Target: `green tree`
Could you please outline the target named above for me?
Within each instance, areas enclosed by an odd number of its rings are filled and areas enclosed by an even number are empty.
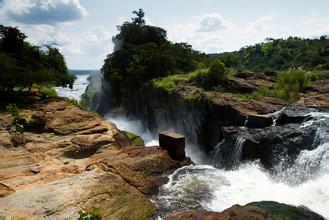
[[[145,25],[145,20],[143,19],[145,15],[144,11],[141,9],[138,10],[140,11],[133,11],[133,15],[134,13],[137,17],[136,18],[132,18],[134,24],[136,24],[140,26]]]
[[[39,46],[34,46],[25,41],[26,35],[22,33],[15,27],[7,27],[0,25],[0,81],[0,90],[7,92],[11,91],[15,88],[21,90],[28,87],[30,91],[33,84],[45,85],[72,86],[74,79],[69,73],[63,56],[60,54],[59,50],[48,46],[45,50],[41,50]]]
[[[120,43],[120,47],[117,47],[118,50],[108,55],[102,68],[102,72],[104,76],[111,84],[114,104],[121,104],[122,101],[132,99],[141,86],[154,78],[167,76],[173,74],[185,73],[196,69],[199,63],[205,56],[193,50],[191,46],[185,43],[172,43],[167,40],[165,30],[159,27],[145,25],[143,18],[145,14],[141,9],[137,11],[132,12],[137,15],[137,18],[133,18],[131,22],[126,22],[121,26],[119,26],[119,33],[113,38],[115,43]]]

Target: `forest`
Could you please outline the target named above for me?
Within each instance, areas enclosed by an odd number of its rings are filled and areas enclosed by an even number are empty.
[[[27,36],[16,27],[7,27],[0,24],[0,92],[6,95],[16,92],[22,92],[24,89],[30,91],[34,85],[55,86],[72,86],[74,81],[74,76],[70,75],[63,56],[58,49],[50,45],[38,46],[33,45],[26,41]]]

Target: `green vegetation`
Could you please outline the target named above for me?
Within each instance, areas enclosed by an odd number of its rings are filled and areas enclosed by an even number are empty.
[[[8,112],[15,118],[17,118],[19,114],[19,110],[20,111],[16,105],[17,104],[8,104],[5,108],[6,112]]]
[[[131,132],[125,132],[128,137],[131,141],[134,146],[145,146],[145,143],[143,139],[139,136]]]
[[[213,59],[210,64],[210,68],[205,71],[206,70],[200,71],[199,70],[197,74],[194,78],[193,76],[193,81],[198,85],[207,90],[211,89],[215,87],[224,82],[227,77],[228,73],[225,66],[220,60],[216,59]]]
[[[39,88],[39,92],[41,93],[41,97],[48,98],[50,98],[57,97],[57,93],[55,89],[51,87],[45,86],[41,86],[43,87]]]
[[[132,19],[132,22],[125,22],[119,29],[120,33],[113,38],[116,51],[108,55],[102,68],[102,72],[107,80],[111,83],[114,101],[115,104],[120,104],[125,99],[133,97],[141,86],[145,83],[155,78],[164,77],[171,75],[184,74],[197,69],[200,62],[205,59],[205,55],[192,50],[191,46],[185,43],[172,43],[166,39],[166,31],[162,28],[146,25],[144,19],[144,13],[140,8],[139,12],[133,12],[138,16]],[[171,85],[165,85],[170,87]]]
[[[313,81],[323,78],[329,78],[329,40],[327,36],[323,36],[317,39],[305,39],[294,37],[286,39],[266,39],[265,42],[243,48],[238,51],[219,54],[206,55],[193,50],[190,45],[183,43],[173,43],[167,40],[165,30],[159,27],[146,25],[144,19],[145,13],[141,9],[132,13],[137,16],[130,22],[126,22],[119,27],[119,34],[112,38],[115,45],[115,52],[108,55],[102,68],[103,75],[112,85],[113,105],[126,104],[133,100],[139,89],[147,83],[151,83],[155,88],[165,89],[169,94],[180,86],[192,85],[199,88],[195,94],[189,94],[187,99],[198,99],[203,90],[221,93],[226,92],[242,99],[261,99],[266,96],[276,97],[291,102],[296,101],[299,97],[299,93],[303,92]],[[238,72],[242,72],[247,77],[251,77],[255,71],[261,71],[280,72],[277,76],[271,75],[276,82],[273,89],[270,81],[269,85],[260,86],[256,92],[240,94],[238,88],[233,88],[240,82],[232,80]]]
[[[329,40],[328,36],[323,36],[317,39],[306,39],[295,37],[290,37],[287,39],[274,39],[268,38],[265,42],[243,48],[238,51],[232,52],[228,52],[216,55],[212,55],[212,57],[218,57],[224,62],[226,66],[241,70],[248,69],[255,71],[276,70],[292,70],[300,68],[307,69],[329,70]]]
[[[191,79],[192,75],[190,74],[186,74],[182,75],[171,75],[166,77],[158,78],[152,80],[153,85],[157,88],[162,88],[167,90],[168,91],[175,89],[178,84],[183,84],[181,83],[187,82]]]
[[[298,71],[289,71],[281,72],[278,76],[276,80],[276,84],[274,89],[270,90],[267,86],[262,86],[256,91],[250,94],[246,94],[242,95],[240,94],[234,95],[238,98],[245,99],[252,99],[259,100],[267,96],[279,98],[287,101],[292,102],[296,101],[299,97],[299,93],[304,91],[310,84],[313,81],[326,78],[329,78],[329,71]]]
[[[41,85],[72,86],[74,80],[73,76],[69,74],[64,58],[58,49],[48,46],[40,47],[32,45],[25,41],[26,35],[22,33],[15,27],[7,27],[0,24],[0,93],[9,95],[16,92],[22,92],[25,88],[30,92],[34,84]]]
[[[79,220],[100,220],[102,219],[99,207],[92,210],[93,211],[87,212],[83,211],[79,211]]]

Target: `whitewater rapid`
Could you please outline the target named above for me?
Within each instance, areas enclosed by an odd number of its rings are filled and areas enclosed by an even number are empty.
[[[253,162],[242,164],[234,169],[230,170],[218,169],[212,166],[200,164],[198,159],[200,156],[193,151],[190,145],[187,145],[187,153],[197,165],[182,167],[169,176],[169,182],[160,188],[160,192],[158,197],[154,201],[157,205],[162,215],[172,212],[187,209],[200,209],[214,211],[222,211],[236,204],[244,205],[251,202],[267,200],[280,202],[297,206],[305,206],[317,213],[329,219],[329,113],[321,112],[314,112],[309,115],[312,119],[301,124],[300,126],[313,126],[317,127],[316,138],[317,147],[313,150],[302,150],[292,166],[286,167],[284,162],[273,168],[277,171],[275,173],[264,170],[257,162]],[[149,131],[145,130],[140,120],[129,117],[122,110],[118,109],[108,113],[105,118],[115,123],[119,129],[132,132],[141,136],[145,141],[148,146],[158,145],[157,137],[153,135]],[[79,100],[88,84],[88,75],[78,75],[73,90],[56,88],[59,95]]]
[[[319,144],[314,150],[302,150],[291,166],[286,167],[285,163],[279,164],[274,168],[277,172],[269,172],[256,162],[249,162],[231,170],[217,169],[208,165],[193,165],[181,168],[175,171],[169,178],[169,182],[160,188],[160,194],[156,201],[159,207],[163,210],[163,214],[185,209],[201,209],[213,211],[222,211],[230,207],[235,204],[245,205],[251,202],[260,201],[274,201],[297,206],[305,206],[315,212],[329,219],[329,113],[314,112],[309,115],[314,118],[302,124],[301,126],[317,126],[316,142]]]

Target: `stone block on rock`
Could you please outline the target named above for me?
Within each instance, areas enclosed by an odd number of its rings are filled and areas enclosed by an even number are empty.
[[[167,150],[168,153],[170,157],[176,160],[180,160],[181,161],[185,159],[185,137],[181,135],[171,131],[167,131],[159,133],[159,143],[160,147],[166,150]]]

